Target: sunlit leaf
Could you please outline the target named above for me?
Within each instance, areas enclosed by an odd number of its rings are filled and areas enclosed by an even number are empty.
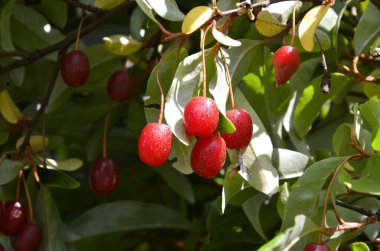
[[[219,42],[224,45],[232,47],[237,47],[241,45],[241,42],[237,40],[231,38],[221,32],[215,27],[213,27],[212,30],[213,37]]]
[[[172,21],[181,21],[184,19],[184,15],[178,8],[177,3],[173,0],[143,0],[146,1],[157,14],[165,19]]]
[[[33,152],[37,152],[41,151],[45,148],[46,148],[49,142],[48,138],[40,135],[32,135],[29,140],[30,147]],[[23,143],[25,139],[25,136],[23,136],[19,138],[16,143],[16,148],[18,149]]]
[[[272,37],[278,34],[284,30],[287,27],[281,23],[266,10],[263,10],[257,15],[255,24],[258,31],[263,35],[267,37]]]
[[[134,53],[139,50],[142,46],[142,43],[139,42],[135,40],[131,37],[123,35],[115,35],[108,37],[104,37],[103,39],[106,50],[113,54],[123,56],[127,56]]]
[[[182,26],[182,32],[185,34],[190,34],[196,31],[197,30],[207,22],[211,17],[213,13],[212,9],[206,6],[199,6],[194,8],[188,13],[187,13],[183,21]]]
[[[70,159],[62,160],[46,159],[46,164],[48,168],[65,171],[74,171],[82,167],[83,163],[83,161],[79,159],[73,158]]]
[[[123,0],[95,0],[94,5],[96,7],[102,9],[111,9],[119,5],[125,1]]]

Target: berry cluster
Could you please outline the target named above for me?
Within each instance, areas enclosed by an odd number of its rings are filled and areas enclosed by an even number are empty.
[[[11,200],[4,204],[0,200],[0,231],[5,234],[11,236],[16,236],[15,251],[38,251],[42,241],[42,230],[37,224],[31,223],[27,223],[27,209],[24,203],[18,200]],[[0,244],[0,250],[4,250],[4,249]]]

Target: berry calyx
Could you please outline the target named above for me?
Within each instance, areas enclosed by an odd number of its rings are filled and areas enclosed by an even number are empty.
[[[212,178],[218,174],[223,166],[225,162],[226,156],[226,144],[223,138],[219,136],[215,135],[211,135],[199,138],[192,150],[191,157],[191,165],[193,172],[205,178]]]
[[[100,158],[95,161],[90,170],[90,184],[93,191],[97,194],[103,196],[109,195],[115,191],[118,185],[119,181],[120,173],[120,169],[116,161],[108,158]]]
[[[312,243],[305,245],[304,251],[329,251],[331,250],[329,246],[324,244]]]
[[[132,93],[133,85],[133,80],[131,76],[123,70],[119,70],[114,72],[111,76],[108,81],[108,85],[107,89],[108,93],[108,97],[112,100],[118,102],[123,102],[129,99]]]
[[[61,63],[60,68],[62,77],[65,83],[70,86],[75,87],[79,87],[86,83],[88,79],[90,66],[89,61],[85,53],[79,50],[74,50],[64,56]]]
[[[298,51],[295,47],[289,46],[283,46],[277,50],[274,54],[272,61],[273,62],[275,78],[276,82],[278,85],[282,85],[286,83],[292,76],[297,70],[300,64],[300,55]]]
[[[5,234],[10,235],[16,235],[20,232],[22,228],[27,222],[27,209],[25,205],[21,201],[15,200],[11,200],[13,201],[8,201],[4,206],[3,226],[3,230]]]
[[[248,112],[244,109],[233,109],[226,112],[226,117],[232,122],[236,129],[234,133],[229,134],[225,133],[221,133],[222,138],[224,139],[228,149],[239,149],[244,148],[248,146],[252,138],[253,130],[252,120]]]
[[[34,224],[26,224],[21,230],[17,238],[15,245],[15,251],[38,251],[41,245],[43,235],[42,230],[38,225]]]
[[[207,136],[212,134],[217,128],[219,120],[219,112],[217,107],[215,101],[209,98],[205,97],[201,97],[193,97],[188,103],[185,108],[184,113],[184,124],[186,132],[191,135],[196,136]]]
[[[171,151],[172,145],[172,133],[169,126],[165,124],[155,123],[148,123],[143,129],[140,135],[138,143],[138,153],[140,158],[145,164],[153,166],[159,166],[165,163],[169,156]]]

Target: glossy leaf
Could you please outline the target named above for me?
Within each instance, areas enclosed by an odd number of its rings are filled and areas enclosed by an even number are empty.
[[[184,19],[184,15],[179,9],[175,0],[142,0],[147,2],[154,11],[161,17],[170,21],[181,21]]]
[[[7,159],[2,159],[0,163],[0,185],[4,185],[10,182],[16,178],[19,172],[19,170],[21,170],[23,166],[21,162],[19,161],[15,161]]]
[[[262,195],[263,194],[257,194],[248,199],[242,206],[244,212],[252,225],[257,232],[264,240],[268,241],[268,239],[265,233],[263,227],[262,223],[263,224],[262,220],[260,216],[260,212],[261,208],[264,203],[268,198],[267,197]]]
[[[216,27],[213,27],[212,30],[213,37],[219,42],[224,45],[232,47],[239,47],[241,44],[241,42],[237,40],[231,38],[226,35],[218,30]]]
[[[380,126],[375,127],[372,133],[372,137],[371,144],[372,148],[379,152],[380,150]]]
[[[350,245],[350,250],[353,251],[370,251],[370,250],[366,243],[362,242],[356,242]]]
[[[234,133],[236,130],[235,126],[233,124],[224,114],[220,113],[219,116],[219,120],[218,129],[216,129],[220,132],[229,133]]]
[[[372,128],[376,128],[380,123],[380,102],[378,102],[374,100],[370,100],[365,103],[360,105],[359,108],[360,111],[363,118],[369,123]]]
[[[274,17],[271,14],[271,13],[266,10],[261,10],[263,11],[260,11],[256,18],[256,22],[255,23],[256,27],[260,34],[267,37],[271,37],[275,36],[281,32],[287,27],[284,25]]]
[[[197,30],[207,22],[211,17],[213,13],[212,9],[206,6],[199,6],[194,8],[188,13],[187,13],[183,21],[182,26],[182,32],[185,34],[190,34],[196,31]]]
[[[309,157],[308,156],[298,152],[280,148],[278,149],[274,149],[273,158],[274,165],[276,166],[279,171],[280,177],[280,179],[289,179],[299,177],[301,176],[309,161]]]
[[[123,35],[115,35],[108,37],[104,37],[103,39],[106,50],[115,55],[123,56],[127,56],[134,53],[139,50],[142,46],[142,44],[131,37]]]
[[[64,171],[75,171],[82,167],[83,165],[83,161],[79,159],[73,158],[70,159],[62,160],[46,159],[46,163],[47,167],[52,169]]]
[[[299,38],[303,47],[306,51],[312,51],[314,47],[314,38],[315,32],[320,22],[327,12],[330,6],[328,5],[321,5],[313,8],[307,12],[300,23],[299,28]]]
[[[68,227],[70,235],[68,241],[75,241],[97,235],[122,231],[131,231],[151,229],[163,229],[167,228],[171,229],[188,230],[192,227],[190,224],[184,217],[174,210],[161,205],[143,202],[131,201],[118,201],[116,202],[104,203],[85,212],[73,221]],[[102,218],[102,221],[97,220]]]

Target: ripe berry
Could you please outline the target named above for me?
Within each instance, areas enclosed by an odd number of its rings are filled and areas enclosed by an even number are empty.
[[[0,244],[0,251],[5,251],[5,250],[2,244]]]
[[[305,245],[304,251],[329,251],[331,250],[330,247],[324,244],[312,243]]]
[[[272,60],[274,67],[275,79],[278,85],[281,85],[286,83],[292,76],[297,70],[300,64],[300,55],[297,49],[291,46],[283,46],[275,52]]]
[[[3,226],[4,210],[4,206],[2,201],[0,201],[0,232],[4,231],[3,230]],[[0,250],[1,251],[1,248]]]
[[[169,126],[165,124],[155,123],[148,123],[143,129],[140,136],[138,143],[138,153],[140,158],[145,164],[153,166],[159,166],[163,164],[168,158],[170,154],[172,145],[172,133]]]
[[[206,178],[211,178],[217,175],[221,169],[224,164],[226,157],[226,146],[225,142],[222,137],[214,135],[210,135],[203,137],[199,138],[192,150],[191,157],[191,166],[194,172],[199,175]]]
[[[226,112],[226,116],[234,125],[236,129],[235,133],[229,134],[225,133],[221,133],[221,135],[225,141],[228,148],[231,149],[239,149],[244,148],[248,146],[252,138],[253,130],[252,120],[249,114],[246,110],[242,109],[234,109]]]
[[[63,57],[60,67],[62,77],[65,83],[73,87],[77,87],[81,86],[87,82],[89,74],[89,67],[90,69],[89,61],[87,57],[83,52],[78,50],[74,50]]]
[[[8,235],[16,235],[20,232],[22,228],[27,222],[27,210],[25,205],[21,201],[13,200],[14,201],[9,201],[5,204],[4,208],[3,227],[3,231]]]
[[[186,132],[191,135],[198,136],[204,136],[211,135],[217,128],[219,120],[219,112],[217,107],[215,101],[209,98],[205,97],[201,97],[193,97],[186,106],[184,112],[184,124]]]
[[[120,171],[117,162],[111,159],[107,158],[102,158],[95,161],[90,170],[90,184],[92,189],[96,194],[104,196],[109,195],[114,192],[119,182]]]
[[[26,224],[22,229],[17,238],[15,245],[15,251],[38,251],[40,247],[42,241],[42,237],[43,235],[42,230],[38,225],[34,224]]]
[[[119,71],[115,71],[111,76],[108,81],[108,97],[112,100],[118,102],[123,102],[127,100],[128,100],[131,95],[132,91],[132,87],[133,81],[132,77],[124,71],[120,70]]]

